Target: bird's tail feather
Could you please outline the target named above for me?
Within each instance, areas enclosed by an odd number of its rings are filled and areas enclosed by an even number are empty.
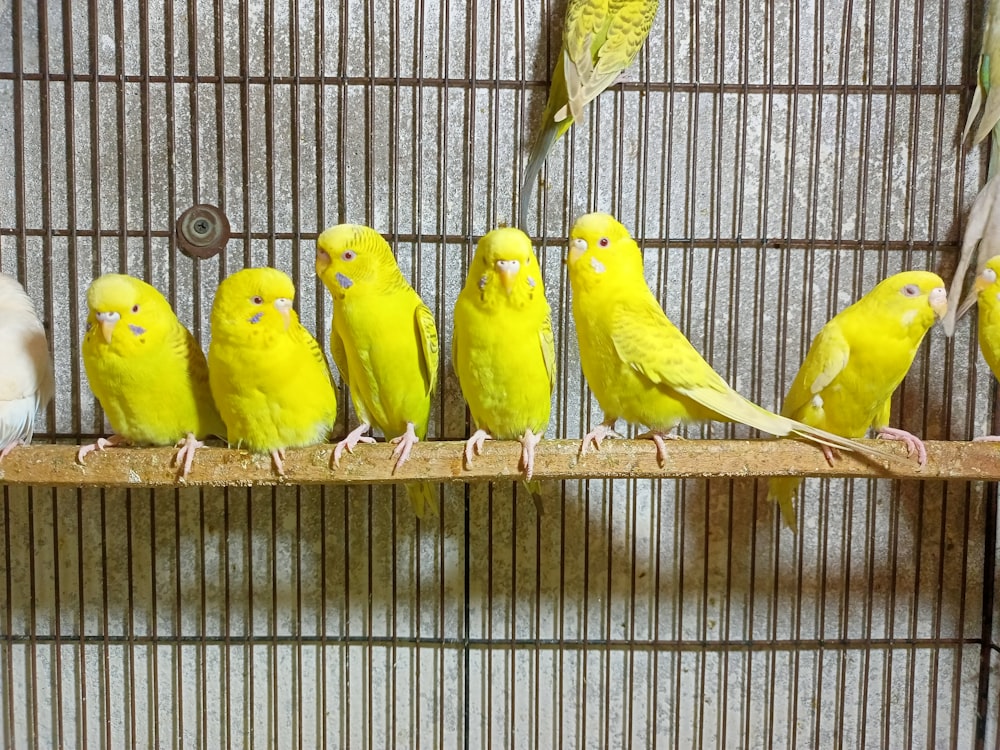
[[[898,459],[898,455],[805,424],[774,413],[750,401],[734,391],[723,392],[715,389],[702,389],[698,391],[688,391],[686,395],[729,420],[743,423],[760,430],[778,436],[786,436],[791,434],[809,441],[851,452],[859,452],[888,459]]]
[[[438,494],[435,485],[421,482],[422,483],[409,483],[405,484],[406,490],[415,515],[422,520],[428,513],[434,514],[439,512]]]
[[[541,483],[537,480],[526,481],[522,480],[522,484],[532,498],[535,505],[537,515],[540,517],[543,513],[542,497],[541,492]]]
[[[771,477],[768,484],[768,499],[778,503],[784,523],[795,533],[797,529],[796,513],[793,502],[797,491],[802,481],[801,477]]]
[[[522,231],[527,232],[527,213],[538,177],[546,158],[560,135],[560,126],[548,117],[546,122],[533,145],[524,172],[519,195],[518,224]]]

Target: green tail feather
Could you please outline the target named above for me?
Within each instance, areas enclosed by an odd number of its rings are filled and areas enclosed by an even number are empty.
[[[439,512],[438,494],[436,485],[424,483],[405,483],[407,493],[415,515],[422,520],[428,513],[435,514]]]
[[[802,481],[801,477],[771,477],[768,483],[768,499],[779,504],[782,517],[786,525],[795,533],[797,529],[797,520],[794,505],[795,496]]]
[[[537,515],[540,516],[543,514],[543,510],[541,490],[541,486],[539,480],[533,480],[529,481],[522,481],[522,485],[531,496],[535,505]]]
[[[527,233],[527,213],[533,192],[543,165],[549,153],[559,138],[567,132],[573,122],[572,115],[557,124],[554,115],[568,102],[563,67],[564,54],[560,51],[552,79],[552,84],[542,118],[542,125],[532,146],[523,175],[519,194],[518,227]]]

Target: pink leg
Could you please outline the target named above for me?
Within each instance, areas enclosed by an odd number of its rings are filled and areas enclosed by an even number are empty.
[[[465,465],[468,469],[472,463],[473,455],[480,455],[483,450],[485,440],[492,439],[492,436],[484,430],[479,429],[467,440],[464,452]]]
[[[911,433],[901,429],[888,427],[884,427],[879,430],[878,437],[882,439],[891,440],[898,440],[903,442],[907,449],[907,455],[909,456],[916,452],[919,466],[926,464],[927,458],[926,450],[922,441]]]
[[[413,423],[408,422],[406,431],[403,435],[393,438],[390,442],[396,446],[392,454],[392,458],[397,459],[393,469],[393,473],[401,467],[408,459],[411,452],[412,446],[419,442],[419,438],[416,436]]]
[[[25,444],[23,440],[18,440],[9,444],[3,448],[0,452],[0,462],[17,446]]]
[[[190,471],[196,450],[205,444],[201,441],[197,440],[193,433],[188,433],[186,437],[178,442],[175,446],[179,450],[175,456],[173,463],[180,467],[179,475],[181,479],[186,479]]]
[[[271,455],[274,466],[279,476],[284,477],[285,475],[283,464],[283,461],[285,457],[285,453],[284,449],[276,449],[271,451],[270,455]]]
[[[973,442],[1000,442],[1000,435],[987,435],[973,438]],[[1,454],[0,458],[2,458]]]
[[[584,436],[581,444],[580,455],[586,454],[588,445],[593,442],[595,449],[599,450],[604,439],[609,437],[614,438],[621,437],[614,431],[613,427],[616,419],[608,418],[607,420],[589,432]]]
[[[118,435],[112,435],[107,438],[100,438],[94,443],[81,446],[78,451],[77,456],[77,460],[82,464],[86,455],[94,451],[102,451],[108,448],[119,447],[127,444],[128,441]]]
[[[651,430],[647,432],[637,436],[637,439],[651,439],[655,443],[657,450],[657,458],[658,464],[661,468],[665,466],[666,462],[666,449],[664,439],[676,440],[680,437],[674,434],[656,430]]]
[[[332,459],[334,466],[339,466],[340,460],[345,449],[350,453],[353,452],[353,448],[359,443],[374,443],[376,439],[365,435],[370,429],[369,423],[362,423],[346,437],[336,444],[333,454]]]
[[[824,445],[820,445],[822,452],[828,463],[832,467],[834,464],[836,455],[834,451],[830,446]]]
[[[534,450],[542,438],[541,434],[536,435],[528,428],[520,439],[522,447],[522,453],[520,463],[520,467],[525,471],[525,481],[530,481],[533,475],[534,465]]]

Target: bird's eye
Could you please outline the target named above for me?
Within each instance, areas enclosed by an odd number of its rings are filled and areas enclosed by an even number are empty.
[[[255,305],[262,305],[263,303],[263,299],[261,296],[257,295],[251,298],[251,302]]]
[[[915,284],[908,284],[901,289],[903,295],[909,297],[914,297],[919,296],[920,292],[919,287]]]
[[[137,304],[132,306],[131,312],[134,314],[139,312],[139,305]]]
[[[348,249],[343,252],[341,257],[345,261],[349,261],[353,260],[356,256],[356,252],[352,250]]]
[[[604,237],[600,238],[598,243],[600,247],[607,247],[610,245],[610,241],[607,237]]]

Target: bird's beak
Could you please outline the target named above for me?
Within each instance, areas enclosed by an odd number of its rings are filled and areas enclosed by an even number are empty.
[[[281,314],[284,320],[286,331],[289,327],[291,322],[292,299],[288,298],[279,298],[274,301],[273,305],[277,311]]]
[[[575,264],[588,249],[588,245],[586,241],[580,238],[573,239],[570,239],[569,245],[568,264],[571,265]]]
[[[984,289],[992,283],[991,280],[984,277],[983,274],[979,274],[976,278],[974,283],[973,290],[974,295],[978,296]]]
[[[513,291],[520,267],[520,262],[516,260],[497,260],[495,266],[496,270],[500,277],[501,282],[508,295]]]
[[[322,275],[330,265],[332,261],[330,256],[326,251],[321,249],[317,253],[315,267],[317,275]]]
[[[937,287],[932,290],[929,295],[929,304],[939,319],[941,319],[945,316],[948,307],[947,296],[947,290],[943,287]]]
[[[101,331],[102,336],[106,343],[111,344],[114,329],[120,319],[120,314],[116,312],[98,312],[96,315]]]

